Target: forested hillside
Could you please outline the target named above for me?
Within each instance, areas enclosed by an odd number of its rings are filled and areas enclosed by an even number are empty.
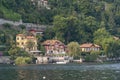
[[[98,29],[105,28],[106,31],[110,33],[110,35],[114,35],[115,36],[120,37],[120,17],[120,1],[118,0],[49,0],[49,2],[51,9],[49,15],[53,15],[54,16],[49,16],[52,20],[53,26],[54,26],[53,30],[48,29],[49,31],[46,33],[46,37],[45,35],[46,38],[57,38],[67,43],[71,42],[72,41],[76,41],[80,43],[87,42],[94,42],[94,32],[98,30]],[[49,35],[49,33],[48,32],[51,32],[50,33]]]
[[[22,19],[23,22],[28,22],[32,23],[48,25],[52,25],[54,27],[46,29],[42,38],[42,40],[51,39],[58,39],[62,41],[66,44],[67,44],[72,41],[76,41],[80,43],[89,42],[93,42],[98,44],[108,51],[107,49],[111,46],[116,45],[120,42],[116,42],[113,38],[114,37],[120,37],[120,0],[48,0],[48,3],[49,9],[43,6],[42,7],[38,7],[37,2],[33,2],[30,0],[0,0],[0,17],[6,19],[15,21],[18,20]]]

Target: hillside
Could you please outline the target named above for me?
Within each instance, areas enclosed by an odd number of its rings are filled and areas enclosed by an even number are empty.
[[[107,32],[108,32],[112,35],[117,36],[115,37],[120,37],[120,21],[119,23],[120,17],[120,4],[119,6],[120,1],[118,0],[76,0],[48,0],[48,2],[44,4],[42,2],[42,4],[36,0],[1,0],[0,3],[0,17],[6,19],[16,21],[22,19],[23,22],[39,24],[50,25],[54,26],[53,28],[49,29],[47,29],[44,37],[45,41],[47,39],[51,39],[56,38],[63,41],[63,42],[68,43],[72,41],[76,41],[80,43],[89,42],[94,42],[94,32],[101,28],[105,28]],[[77,37],[76,35],[77,33]]]
[[[71,42],[78,42],[79,44],[86,43],[93,43],[97,44],[101,46],[101,50],[100,53],[103,54],[107,55],[109,57],[116,57],[120,56],[120,6],[120,0],[0,0],[0,18],[13,21],[12,23],[16,22],[23,21],[22,24],[27,23],[39,25],[48,25],[51,27],[46,27],[46,29],[42,36],[39,35],[37,36],[38,40],[38,49],[41,51],[42,47],[41,43],[46,40],[51,39],[57,39],[61,41],[67,45]],[[3,51],[8,55],[9,50],[10,50],[12,46],[14,49],[15,44],[15,40],[16,34],[21,33],[26,33],[26,26],[24,25],[17,25],[17,26],[6,23],[5,23],[0,26],[0,45],[3,46],[0,51]],[[5,49],[3,50],[3,49],[5,45]]]

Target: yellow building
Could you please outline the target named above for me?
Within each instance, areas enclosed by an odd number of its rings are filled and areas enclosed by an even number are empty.
[[[100,46],[92,43],[86,43],[81,45],[80,44],[80,48],[82,52],[87,52],[96,51],[100,51]]]
[[[25,49],[27,51],[36,51],[37,49],[37,41],[36,37],[32,36],[27,36],[23,34],[20,34],[16,35],[16,43],[17,47],[19,47]],[[32,42],[31,46],[29,45],[31,41],[31,44]]]

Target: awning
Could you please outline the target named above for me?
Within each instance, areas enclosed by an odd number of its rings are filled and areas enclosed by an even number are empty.
[[[39,53],[43,51],[35,50],[37,51],[29,51],[33,53]]]

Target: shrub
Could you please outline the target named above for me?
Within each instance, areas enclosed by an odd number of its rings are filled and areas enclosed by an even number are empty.
[[[26,29],[26,26],[21,24],[22,25],[17,26],[20,27],[22,29]]]
[[[28,64],[30,64],[32,60],[30,57],[26,57],[25,59],[24,57],[25,62]]]
[[[4,23],[3,25],[5,28],[9,28],[10,29],[12,25],[8,23]]]
[[[88,62],[92,62],[97,60],[98,56],[97,54],[89,54],[85,56],[85,61]]]
[[[15,59],[15,63],[18,64],[30,64],[32,60],[30,57],[18,57]]]

